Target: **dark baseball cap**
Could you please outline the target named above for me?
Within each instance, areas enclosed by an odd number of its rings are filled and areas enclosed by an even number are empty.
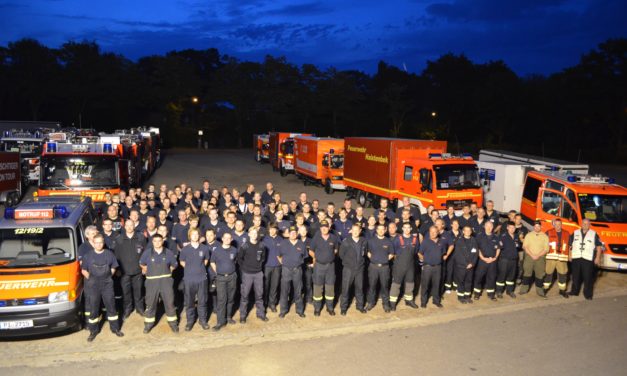
[[[327,220],[322,220],[320,223],[320,227],[329,227],[329,224]]]
[[[290,226],[289,228],[289,232],[296,232],[298,231],[296,226]]]

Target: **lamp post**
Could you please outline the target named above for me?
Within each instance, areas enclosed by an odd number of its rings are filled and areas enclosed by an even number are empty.
[[[198,130],[198,149],[201,149],[202,147],[202,142],[203,130]]]

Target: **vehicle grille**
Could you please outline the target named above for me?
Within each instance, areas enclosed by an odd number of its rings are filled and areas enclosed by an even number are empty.
[[[610,244],[609,247],[612,253],[617,254],[627,254],[627,245]]]
[[[42,297],[40,298],[15,299],[0,300],[0,307],[5,307],[26,306],[33,306],[43,304],[48,304],[48,297]]]
[[[456,200],[447,200],[446,202],[446,206],[453,206],[455,210],[456,209],[463,209],[461,208],[465,205],[469,205],[472,203],[472,199],[458,199]]]

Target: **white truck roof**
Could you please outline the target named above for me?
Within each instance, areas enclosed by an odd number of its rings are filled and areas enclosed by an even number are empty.
[[[588,174],[589,170],[589,165],[568,161],[514,152],[499,150],[487,150],[485,149],[480,151],[479,157],[479,161],[488,162],[512,162],[524,165],[544,165],[547,170],[553,170],[570,171],[575,174]]]

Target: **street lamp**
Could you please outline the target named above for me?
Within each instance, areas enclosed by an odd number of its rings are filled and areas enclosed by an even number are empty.
[[[437,115],[437,114],[434,110],[434,112],[431,112],[431,115],[434,119]]]
[[[202,147],[202,142],[203,130],[198,130],[198,149],[201,149]]]
[[[199,102],[199,98],[195,96],[194,95],[191,99],[191,101],[192,103],[197,104]]]

